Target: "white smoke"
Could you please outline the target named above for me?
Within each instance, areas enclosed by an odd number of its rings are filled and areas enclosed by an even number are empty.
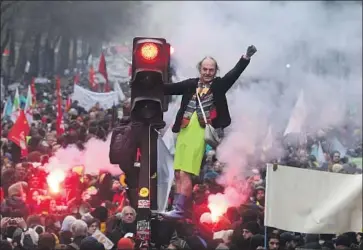
[[[86,142],[84,151],[79,150],[76,145],[70,145],[66,148],[62,148],[58,149],[54,155],[49,160],[49,164],[45,167],[51,171],[60,168],[66,171],[74,167],[81,166],[85,166],[85,174],[99,174],[100,170],[103,170],[109,172],[113,175],[118,175],[122,173],[122,172],[118,166],[110,164],[109,159],[109,150],[110,140],[111,136],[109,136],[106,142],[98,139],[92,138]]]
[[[239,86],[228,92],[228,100],[232,121],[228,135],[218,150],[220,160],[227,163],[227,170],[224,177],[230,181],[234,180],[236,175],[242,175],[248,156],[254,153],[257,147],[265,138],[268,127],[272,125],[274,138],[284,131],[299,92],[304,91],[308,116],[305,127],[314,132],[321,128],[336,126],[343,123],[348,109],[355,107],[357,116],[351,121],[361,126],[362,88],[362,13],[361,2],[277,2],[273,1],[235,2],[143,2],[145,13],[141,17],[141,26],[133,27],[138,33],[132,35],[159,37],[165,37],[175,48],[175,56],[179,62],[181,74],[190,77],[195,77],[198,73],[195,66],[206,55],[212,56],[219,62],[221,76],[231,69],[249,45],[254,44],[258,50],[240,79]]]

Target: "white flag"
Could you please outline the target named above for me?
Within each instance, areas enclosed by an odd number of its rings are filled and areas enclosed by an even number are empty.
[[[159,135],[157,144],[158,148],[158,153],[157,151],[158,156],[157,185],[157,194],[158,212],[165,212],[167,205],[168,199],[174,178],[173,158],[169,151],[165,145],[162,138]]]
[[[298,133],[298,134],[302,133],[303,128],[307,114],[306,106],[304,97],[304,93],[302,90],[300,93],[297,101],[290,117],[288,124],[284,133],[284,136],[291,133]]]
[[[346,232],[361,232],[362,228],[362,175],[354,175],[335,173],[290,167],[286,166],[278,166],[274,172],[272,164],[268,164],[266,181],[265,226],[277,228],[288,231],[313,234],[338,234]]]
[[[32,124],[33,120],[32,110],[33,106],[32,100],[33,100],[32,96],[31,87],[29,84],[28,89],[26,103],[24,109],[25,114],[28,122],[28,124]]]

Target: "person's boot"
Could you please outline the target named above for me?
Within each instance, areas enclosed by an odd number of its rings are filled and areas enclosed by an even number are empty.
[[[175,194],[174,197],[174,199],[171,211],[161,213],[161,217],[162,215],[165,219],[176,220],[183,219],[190,216],[190,206],[189,204],[191,200],[191,198],[184,195],[179,194]]]
[[[127,189],[127,191],[126,191],[129,202],[131,207],[135,209],[137,209],[138,203],[138,189],[136,189],[130,188],[132,189]]]

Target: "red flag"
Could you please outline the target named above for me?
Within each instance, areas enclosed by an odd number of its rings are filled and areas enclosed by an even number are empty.
[[[95,78],[95,74],[93,66],[91,64],[89,71],[89,81],[91,89],[93,89],[93,91],[96,87]]]
[[[71,97],[69,96],[68,96],[66,104],[66,111],[69,111],[71,107],[72,103]]]
[[[57,113],[56,124],[56,128],[57,136],[63,135],[64,131],[63,113],[62,111],[62,98],[60,84],[60,79],[57,75],[56,80],[56,87],[57,105]]]
[[[79,84],[80,80],[80,76],[78,72],[74,77],[74,84]]]
[[[8,137],[8,139],[12,141],[21,148],[21,154],[23,157],[27,156],[28,152],[26,140],[26,136],[30,133],[30,128],[24,112],[23,110],[19,110],[19,115],[15,123],[9,132]]]
[[[98,72],[101,74],[102,74],[106,81],[105,83],[104,92],[109,92],[110,90],[110,86],[109,86],[107,70],[105,58],[104,53],[101,53],[100,59]]]

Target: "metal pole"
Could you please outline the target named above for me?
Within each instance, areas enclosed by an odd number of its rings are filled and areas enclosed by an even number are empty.
[[[157,168],[157,137],[158,135],[154,125],[150,124],[143,124],[139,132],[141,140],[140,141],[140,147],[141,155],[139,179],[137,214],[137,238],[142,246],[150,246],[151,234],[151,210],[157,210],[157,180],[156,176]]]

